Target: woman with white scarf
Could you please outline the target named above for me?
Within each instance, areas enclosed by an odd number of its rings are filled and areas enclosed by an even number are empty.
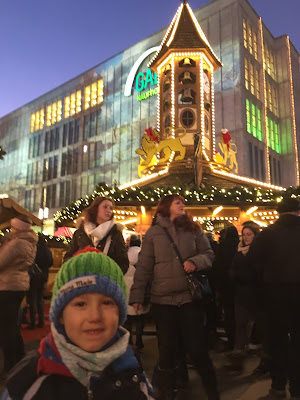
[[[87,246],[92,246],[100,250],[105,254],[112,258],[119,266],[125,275],[129,265],[127,253],[127,249],[124,241],[120,225],[117,224],[113,218],[113,201],[111,198],[98,196],[92,203],[83,213],[84,219],[79,228],[74,234],[72,240],[64,257],[64,262],[74,255],[73,254]]]

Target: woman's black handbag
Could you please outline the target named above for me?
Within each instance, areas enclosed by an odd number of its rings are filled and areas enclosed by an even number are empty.
[[[202,272],[204,271],[193,271],[195,272],[186,273],[186,276],[188,283],[193,302],[201,305],[210,304],[213,300],[213,295],[212,291],[207,275]],[[184,262],[178,249],[174,241],[167,228],[163,228],[168,237],[175,252],[183,268],[184,268]]]

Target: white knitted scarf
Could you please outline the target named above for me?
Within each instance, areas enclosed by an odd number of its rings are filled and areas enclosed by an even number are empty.
[[[87,221],[84,223],[84,229],[87,235],[91,237],[94,246],[96,247],[99,242],[103,239],[115,224],[115,220],[113,219],[112,219],[97,226],[91,222]]]

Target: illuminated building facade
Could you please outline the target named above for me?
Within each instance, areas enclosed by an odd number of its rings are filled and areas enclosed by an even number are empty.
[[[140,146],[145,129],[153,125],[161,129],[167,125],[175,126],[174,114],[168,112],[168,105],[181,96],[181,115],[178,122],[184,130],[194,126],[194,133],[200,133],[208,158],[223,159],[221,129],[227,129],[235,145],[232,149],[239,167],[238,175],[256,181],[279,186],[299,185],[300,111],[300,81],[299,54],[286,35],[275,39],[247,0],[214,0],[194,12],[195,16],[211,47],[215,60],[200,58],[194,66],[194,55],[179,55],[183,65],[182,76],[177,72],[176,79],[188,83],[185,91],[181,92],[179,86],[167,92],[175,83],[173,75],[161,70],[156,73],[148,68],[148,64],[154,55],[166,34],[167,30],[162,30],[136,44],[0,119],[0,143],[7,153],[0,164],[0,191],[7,194],[36,215],[40,207],[49,207],[51,216],[58,209],[92,192],[98,182],[123,185],[138,178],[139,155],[135,152]],[[200,79],[203,90],[200,96],[206,111],[198,121],[198,111],[193,105],[196,78]],[[157,90],[161,78],[165,79],[166,95]],[[192,147],[192,140],[187,138],[183,145]],[[221,60],[222,68],[216,68],[217,60]],[[231,174],[229,162],[226,174]],[[237,170],[232,170],[232,175],[237,175]],[[160,100],[158,111],[157,102],[158,95]],[[214,122],[211,112],[214,107]],[[205,134],[206,126],[209,134]]]

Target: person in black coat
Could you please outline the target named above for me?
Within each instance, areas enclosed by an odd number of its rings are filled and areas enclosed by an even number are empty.
[[[87,246],[92,246],[100,250],[109,256],[119,265],[124,275],[128,269],[129,264],[126,245],[125,244],[120,225],[115,223],[113,211],[113,201],[111,198],[99,196],[95,198],[91,205],[83,212],[84,218],[79,228],[75,232],[71,242],[64,257],[64,262],[74,255],[73,254]]]
[[[238,370],[242,370],[243,366],[243,360],[246,354],[245,351],[248,344],[252,325],[257,316],[258,305],[255,287],[255,272],[250,262],[249,255],[249,250],[252,243],[260,232],[258,228],[253,225],[248,224],[243,227],[242,232],[242,237],[238,247],[237,253],[234,256],[232,266],[230,271],[234,286],[235,318],[235,337],[234,352],[229,356],[232,360],[231,368]]]
[[[263,399],[286,398],[286,385],[288,381],[291,399],[300,399],[300,278],[300,260],[299,256],[300,242],[300,202],[296,199],[284,199],[278,206],[279,219],[262,231],[253,245],[250,252],[256,270],[258,283],[262,289],[262,298],[267,328],[267,335],[271,360],[270,370],[272,381],[270,393]]]
[[[220,234],[220,239],[216,254],[215,260],[213,264],[213,272],[216,288],[220,296],[224,314],[224,326],[228,340],[228,347],[232,349],[234,345],[235,319],[234,314],[234,288],[232,279],[230,273],[232,263],[234,255],[236,254],[239,241],[239,236],[235,226],[232,225],[225,228]]]
[[[39,233],[39,237],[37,245],[37,251],[35,259],[35,262],[41,271],[41,275],[31,276],[30,279],[30,288],[27,297],[29,308],[30,320],[29,329],[34,329],[36,322],[36,312],[38,315],[38,327],[44,327],[44,307],[43,296],[44,290],[48,280],[49,269],[53,264],[53,258],[51,250],[48,247],[44,235]]]

